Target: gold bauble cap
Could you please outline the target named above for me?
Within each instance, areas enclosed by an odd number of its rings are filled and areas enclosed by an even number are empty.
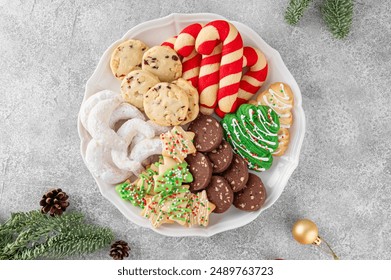
[[[305,245],[312,244],[320,242],[320,240],[318,236],[318,229],[315,223],[310,220],[306,219],[301,219],[296,222],[293,226],[292,230],[292,234],[295,240],[300,243]]]

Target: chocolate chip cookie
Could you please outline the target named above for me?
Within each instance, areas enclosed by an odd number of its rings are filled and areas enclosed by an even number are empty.
[[[150,72],[158,77],[160,81],[165,82],[171,82],[181,77],[182,75],[182,64],[177,53],[169,47],[165,46],[155,46],[145,52],[142,58],[142,69]]]
[[[110,67],[114,76],[118,79],[122,80],[128,73],[132,71],[137,69],[141,69],[142,65],[142,59],[144,52],[148,50],[148,46],[144,43],[142,41],[136,40],[131,39],[124,42],[115,48],[112,54],[110,62]]]
[[[189,105],[189,100],[187,95],[182,89],[177,86],[173,84],[167,83],[158,83],[147,92],[144,96],[143,104],[144,106],[144,110],[149,119],[159,125],[166,126],[173,126],[178,125],[183,122],[187,114]]]

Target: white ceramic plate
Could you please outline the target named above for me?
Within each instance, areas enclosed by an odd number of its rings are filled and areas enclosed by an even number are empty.
[[[267,88],[271,83],[279,81],[289,84],[293,91],[295,99],[295,104],[293,109],[294,123],[290,130],[291,136],[291,141],[288,149],[284,156],[274,158],[273,166],[267,171],[262,173],[257,173],[262,179],[267,191],[267,199],[261,210],[254,212],[244,212],[232,207],[223,214],[211,214],[209,226],[205,228],[199,227],[186,228],[175,224],[164,225],[157,229],[152,228],[149,221],[139,215],[140,209],[123,200],[116,194],[114,186],[95,178],[101,193],[131,221],[140,226],[150,228],[161,234],[169,236],[209,236],[246,225],[256,218],[264,211],[273,205],[280,196],[292,173],[298,164],[299,156],[305,132],[305,118],[302,106],[302,99],[299,87],[282,60],[280,54],[266,43],[256,32],[242,23],[231,21],[240,32],[246,45],[257,47],[263,51],[269,64],[269,72],[267,80],[262,89]],[[83,103],[89,97],[99,91],[106,89],[120,92],[120,82],[113,77],[109,65],[111,53],[118,44],[130,38],[135,38],[143,41],[150,46],[158,45],[168,38],[178,34],[187,25],[198,22],[205,23],[218,19],[224,19],[223,17],[215,14],[201,13],[203,14],[174,14],[158,19],[142,23],[132,28],[120,39],[112,44],[103,54],[95,71],[87,83]],[[78,119],[78,129],[81,142],[81,153],[84,161],[87,145],[91,138]]]

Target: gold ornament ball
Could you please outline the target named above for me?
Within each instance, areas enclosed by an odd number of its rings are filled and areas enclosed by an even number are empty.
[[[298,220],[293,226],[292,230],[292,234],[295,240],[300,243],[306,245],[316,243],[318,239],[318,229],[315,223],[310,220],[306,219],[301,219],[303,220]]]

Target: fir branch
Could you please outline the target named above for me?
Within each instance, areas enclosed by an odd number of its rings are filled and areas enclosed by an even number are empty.
[[[114,238],[113,234],[110,229],[89,225],[81,225],[74,229],[70,229],[48,239],[45,243],[39,244],[30,248],[24,248],[12,256],[13,259],[19,259],[24,260],[40,258],[44,257],[49,258],[61,258],[78,254],[83,254],[90,253],[110,245],[110,244]]]
[[[285,19],[288,24],[292,25],[296,25],[299,21],[303,15],[304,11],[308,8],[309,5],[312,0],[290,0],[290,1],[285,13]]]
[[[322,12],[324,20],[331,32],[336,38],[341,39],[345,37],[349,34],[352,22],[353,12],[353,0],[325,0],[324,6],[322,8]]]
[[[89,253],[108,245],[114,238],[113,234],[110,229],[85,224],[83,220],[83,214],[75,213],[64,214],[60,216],[52,217],[41,214],[38,210],[25,213],[20,213],[12,214],[11,218],[4,224],[0,226],[0,259],[33,259],[41,257],[46,257],[57,258],[77,254]]]

